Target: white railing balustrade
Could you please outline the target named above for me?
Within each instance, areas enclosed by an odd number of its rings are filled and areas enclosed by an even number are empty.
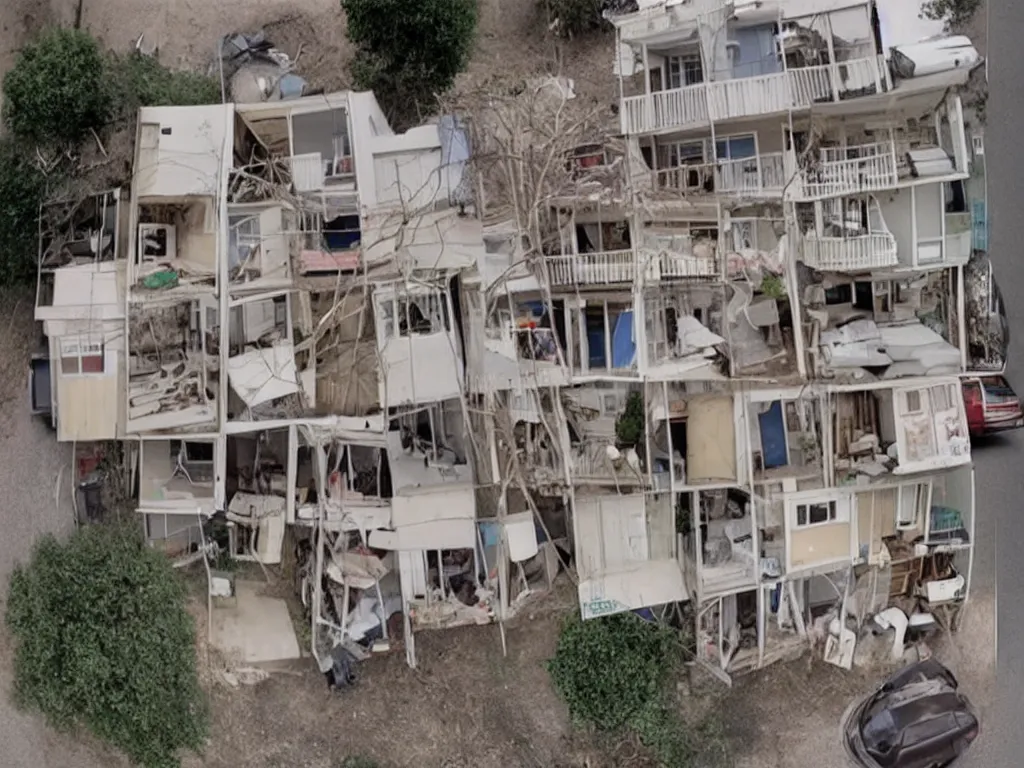
[[[631,249],[579,254],[551,255],[546,257],[550,279],[553,285],[563,286],[578,285],[603,285],[633,282],[636,273],[634,255]]]
[[[894,145],[891,141],[840,148],[823,148],[801,173],[797,199],[806,199],[831,197],[886,190],[895,187],[898,182],[897,164]]]
[[[657,187],[686,194],[715,193],[745,197],[774,197],[782,194],[786,176],[782,152],[762,154],[754,157],[739,159],[726,159],[711,163],[688,164],[659,170],[654,174]]]
[[[805,264],[814,269],[825,271],[855,271],[859,270],[892,267],[898,263],[896,241],[894,236],[888,233],[872,233],[864,235],[845,238],[819,237],[812,235],[806,235],[803,240],[802,259]]]
[[[620,118],[621,130],[627,134],[641,134],[696,126],[707,122],[780,113],[793,109],[804,109],[816,104],[837,101],[884,91],[889,86],[884,56],[872,56],[854,60],[794,69],[760,76],[719,80],[624,98],[621,103]]]

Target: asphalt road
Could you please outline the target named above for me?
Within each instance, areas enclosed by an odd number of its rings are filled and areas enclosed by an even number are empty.
[[[977,508],[975,587],[995,587],[997,598],[997,685],[995,707],[983,723],[982,736],[964,762],[964,768],[1017,768],[1024,765],[1024,729],[1020,724],[1020,693],[1024,688],[1024,569],[1020,565],[1024,541],[1024,430],[978,447],[975,451]],[[1024,392],[1024,251],[1024,152],[1017,152],[1024,125],[1024,58],[1021,54],[1021,33],[1024,29],[1024,4],[1015,0],[990,0],[987,41],[989,89],[985,146],[987,164],[990,229],[990,255],[1006,303],[1012,338],[1006,374],[1020,395]]]

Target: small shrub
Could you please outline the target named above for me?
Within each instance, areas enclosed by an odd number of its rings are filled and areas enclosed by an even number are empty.
[[[546,12],[552,31],[560,37],[571,39],[603,28],[606,24],[603,14],[603,0],[537,0]]]
[[[617,440],[622,447],[636,447],[644,437],[646,419],[644,408],[644,402],[642,394],[638,392],[632,392],[628,396],[623,413],[617,418],[615,427]]]
[[[626,726],[654,700],[658,699],[664,688],[666,668],[670,666],[675,639],[671,630],[644,622],[632,614],[620,614],[584,621],[574,614],[565,624],[560,635],[554,658],[549,663],[549,671],[555,685],[565,700],[575,721],[593,725],[602,730],[615,730]]]
[[[221,103],[220,83],[215,79],[199,73],[170,70],[152,57],[133,52],[127,55],[111,55],[107,60],[108,81],[116,111],[121,115],[132,118],[139,107],[148,106],[186,106]]]
[[[575,614],[564,625],[549,669],[554,685],[565,700],[574,721],[605,731],[632,730],[664,765],[681,768],[689,765],[693,752],[683,725],[673,713],[668,700],[668,686],[679,646],[675,633],[665,626],[645,622],[630,613],[583,621]]]
[[[8,128],[18,136],[41,144],[79,141],[92,129],[97,131],[105,124],[110,112],[110,97],[104,79],[104,58],[97,43],[88,33],[78,30],[55,28],[45,32],[34,42],[22,49],[14,65],[3,79],[3,119]]]
[[[46,179],[35,163],[33,149],[11,136],[0,138],[0,284],[7,285],[30,282],[36,278],[38,217],[40,206],[46,193]]]
[[[10,582],[6,620],[15,642],[14,675],[16,701],[24,707],[39,710],[57,727],[83,725],[146,768],[170,768],[179,764],[178,751],[184,747],[198,750],[207,735],[207,712],[196,669],[194,625],[186,609],[185,585],[163,556],[146,546],[135,529],[92,526],[76,532],[66,543],[49,536],[38,543],[28,564],[15,569]]]
[[[357,87],[373,91],[395,127],[401,130],[415,123],[420,117],[433,112],[437,95],[447,90],[467,64],[472,51],[478,15],[477,0],[340,0],[347,17],[347,37],[357,48],[350,70]]]

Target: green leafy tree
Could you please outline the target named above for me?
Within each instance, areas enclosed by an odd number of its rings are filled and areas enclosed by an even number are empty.
[[[357,87],[373,91],[391,121],[401,130],[415,123],[421,116],[433,112],[437,95],[447,90],[467,64],[472,51],[478,15],[477,0],[341,0],[347,19],[347,36],[357,49],[350,71]]]
[[[46,31],[34,42],[22,49],[14,65],[3,79],[3,121],[14,134],[37,143],[76,142],[88,134],[90,129],[100,130],[110,114],[110,95],[104,84],[104,57],[96,41],[85,31],[55,28]]]
[[[947,31],[961,31],[970,23],[981,4],[981,0],[927,0],[922,4],[921,13],[923,18],[944,22]]]
[[[183,748],[199,749],[207,733],[207,711],[196,668],[194,624],[186,609],[186,589],[166,558],[145,545],[136,530],[125,527],[92,526],[78,531],[64,543],[50,536],[39,541],[28,564],[15,569],[10,582],[6,620],[15,642],[15,699],[24,707],[41,711],[58,728],[83,725],[146,768],[170,768],[179,764],[178,752]]]
[[[549,22],[549,26],[556,35],[570,39],[601,29],[607,25],[602,12],[602,0],[538,0],[539,5],[546,11]]]
[[[46,193],[46,179],[36,164],[33,148],[11,136],[0,138],[0,284],[7,285],[29,282],[36,278],[37,235],[39,210]]]

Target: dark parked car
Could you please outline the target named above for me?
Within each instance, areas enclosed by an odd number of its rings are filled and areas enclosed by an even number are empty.
[[[905,667],[895,674],[872,695],[848,708],[842,723],[844,746],[854,764],[866,768],[944,768],[953,764],[977,737],[980,731],[978,716],[969,701],[959,690],[958,682],[950,671],[933,658]]]

